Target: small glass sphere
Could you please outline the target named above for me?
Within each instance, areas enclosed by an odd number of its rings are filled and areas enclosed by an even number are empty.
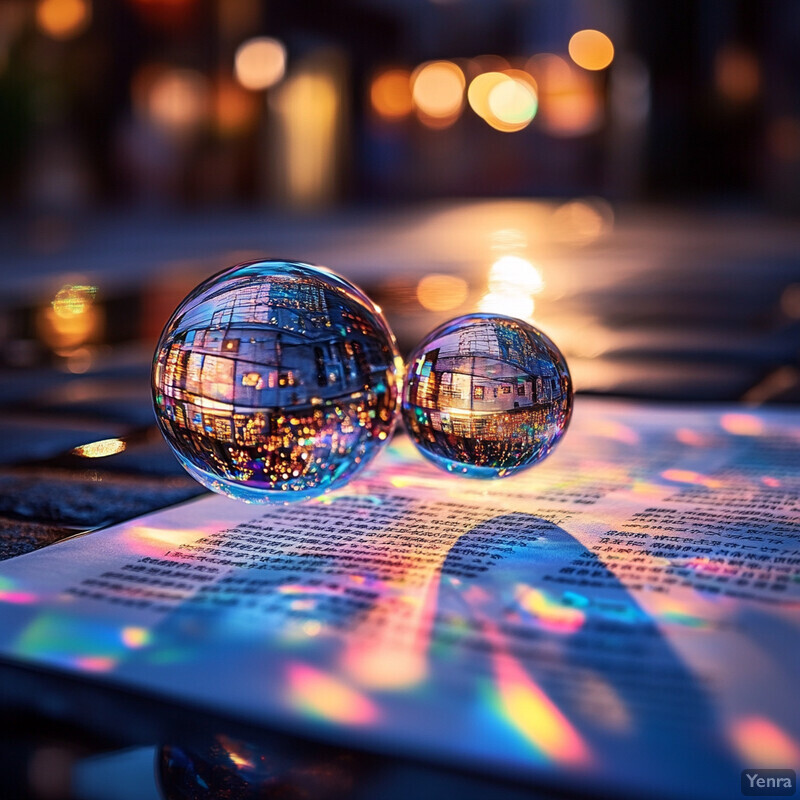
[[[453,319],[431,332],[409,356],[402,405],[403,418],[409,434],[424,456],[442,469],[469,477],[492,478],[506,476],[533,465],[547,456],[566,430],[571,415],[573,395],[571,379],[564,357],[550,339],[533,326],[518,319],[490,314],[470,314]]]
[[[206,280],[189,294],[170,318],[156,348],[152,380],[155,411],[161,431],[186,470],[207,488],[250,503],[282,502],[311,497],[344,485],[373,458],[392,433],[396,413],[399,359],[393,334],[379,311],[360,290],[328,269],[295,262],[266,260],[239,264]]]

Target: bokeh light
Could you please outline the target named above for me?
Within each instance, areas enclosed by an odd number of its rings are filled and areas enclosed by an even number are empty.
[[[532,295],[540,292],[544,285],[540,271],[529,260],[513,255],[506,255],[495,261],[490,269],[488,283],[490,292],[512,296],[521,295]]]
[[[596,71],[605,69],[612,63],[614,56],[614,45],[607,35],[599,31],[591,29],[586,29],[577,32],[571,37],[568,48],[570,56],[577,65],[587,70]]]
[[[548,134],[558,137],[574,137],[588,134],[597,130],[603,122],[603,105],[602,96],[595,79],[590,73],[577,69],[559,56],[552,54],[540,54],[531,58],[526,65],[526,70],[532,74],[539,89],[539,113],[542,126]]]
[[[235,74],[240,84],[247,89],[254,90],[263,90],[275,85],[283,78],[286,68],[286,50],[283,44],[276,39],[269,37],[257,37],[244,42],[238,49],[235,56]]]
[[[443,274],[428,274],[421,279],[417,287],[417,297],[421,306],[429,311],[446,311],[458,308],[465,302],[468,294],[468,286],[466,281],[459,277]]]
[[[150,86],[146,101],[148,115],[157,125],[176,133],[184,133],[196,128],[209,111],[209,89],[207,79],[196,70],[182,69],[165,69],[155,77]]]
[[[605,201],[599,198],[594,198],[590,200],[574,200],[563,204],[554,210],[551,219],[551,228],[553,239],[565,243],[579,246],[588,244],[595,241],[614,225],[614,214],[610,205]]]
[[[370,89],[370,98],[372,107],[377,114],[385,119],[394,120],[400,119],[409,115],[413,109],[411,90],[411,73],[404,69],[387,69],[373,78]]]
[[[503,293],[489,292],[482,297],[478,306],[479,311],[487,313],[500,314],[513,317],[527,321],[531,321],[534,313],[534,298],[526,295],[510,295]]]
[[[743,47],[731,45],[721,48],[716,55],[714,63],[714,74],[715,84],[718,92],[727,102],[738,105],[746,104],[753,101],[759,93],[761,82],[761,72],[759,63],[755,54]]]
[[[430,127],[439,128],[448,126],[456,120],[461,112],[466,81],[462,70],[454,63],[447,61],[434,61],[422,65],[416,69],[412,75],[412,97],[421,121]]]
[[[508,80],[500,82],[493,87],[489,93],[488,100],[489,109],[497,120],[510,126],[517,130],[528,125],[535,115],[538,107],[538,100],[534,89],[528,83],[509,77]]]
[[[46,35],[57,40],[64,40],[72,38],[83,32],[89,25],[91,18],[91,7],[88,0],[40,0],[36,7],[36,21],[39,28]]]

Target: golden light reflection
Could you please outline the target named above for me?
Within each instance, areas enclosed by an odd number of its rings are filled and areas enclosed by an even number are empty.
[[[376,722],[380,715],[377,706],[364,694],[334,676],[305,664],[296,662],[289,665],[288,672],[288,701],[293,708],[314,717],[341,724],[365,725]]]
[[[46,35],[57,40],[64,40],[72,38],[83,32],[89,25],[91,18],[91,7],[88,0],[40,0],[36,7],[36,21],[39,28]]]
[[[532,319],[535,305],[533,297],[523,295],[511,296],[504,294],[489,292],[482,297],[478,305],[479,311],[487,313],[505,315],[528,321]]]
[[[124,440],[117,438],[110,438],[90,443],[77,447],[72,450],[72,454],[87,458],[102,458],[117,454],[124,451],[128,445]]]
[[[607,35],[597,30],[587,29],[576,32],[571,38],[568,47],[570,56],[577,65],[587,70],[596,71],[605,69],[612,63],[614,56],[614,50],[613,43]]]
[[[565,203],[554,210],[551,217],[553,238],[566,243],[581,246],[594,242],[612,227],[614,222],[614,215],[610,205],[597,197],[590,200],[576,200]]]
[[[412,98],[421,121],[430,127],[438,128],[447,127],[457,119],[462,110],[465,84],[465,78],[461,69],[451,61],[432,61],[424,64],[417,68],[411,76]]]
[[[404,69],[388,69],[373,78],[370,89],[370,98],[373,109],[380,116],[386,119],[393,120],[401,119],[409,115],[413,109],[413,103],[411,89],[411,73]]]
[[[512,296],[520,294],[530,295],[540,293],[545,285],[539,269],[526,259],[512,255],[505,255],[495,261],[490,268],[488,283],[490,292]]]
[[[256,91],[266,89],[278,83],[284,76],[286,68],[286,49],[282,42],[270,37],[257,37],[244,42],[236,51],[234,63],[236,78],[244,88]]]
[[[86,343],[98,337],[101,331],[104,316],[101,310],[94,303],[98,287],[82,284],[66,284],[58,290],[49,305],[38,310],[36,319],[38,332],[42,340],[57,353],[68,357],[79,352]]]
[[[468,294],[468,285],[466,281],[455,276],[450,275],[433,273],[425,276],[419,281],[416,292],[420,305],[424,308],[431,311],[446,311],[458,308],[466,301]]]

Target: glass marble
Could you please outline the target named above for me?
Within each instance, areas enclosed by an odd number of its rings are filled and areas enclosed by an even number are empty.
[[[481,478],[505,477],[535,464],[548,455],[564,434],[570,419],[573,401],[572,383],[565,359],[553,342],[535,327],[518,319],[497,315],[476,313],[451,320],[430,333],[409,356],[402,402],[402,413],[406,428],[422,454],[436,465],[452,473]]]
[[[312,497],[344,485],[373,458],[392,433],[398,397],[398,379],[402,366],[393,335],[380,312],[359,288],[327,269],[295,262],[270,260],[238,264],[208,279],[189,294],[169,319],[155,351],[152,386],[157,421],[165,438],[186,470],[207,488],[250,503],[282,502]]]

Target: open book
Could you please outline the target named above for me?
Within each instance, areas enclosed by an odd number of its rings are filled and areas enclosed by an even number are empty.
[[[646,406],[580,398],[566,439],[546,462],[512,479],[485,482],[456,479],[426,464],[404,437],[398,437],[363,476],[338,494],[287,507],[248,506],[220,496],[208,496],[0,564],[0,658],[75,672],[283,730],[382,752],[405,754],[567,788],[684,798],[738,797],[742,769],[800,768],[800,416],[797,412]]]

